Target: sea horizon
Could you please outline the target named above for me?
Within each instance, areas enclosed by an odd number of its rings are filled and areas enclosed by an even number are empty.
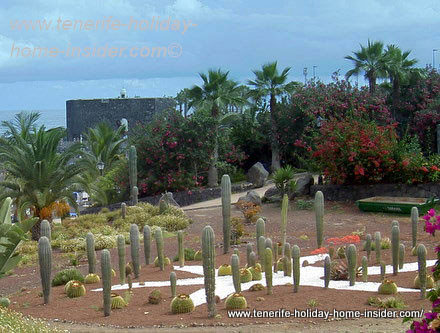
[[[65,109],[60,109],[38,110],[25,110],[0,110],[0,121],[10,121],[14,119],[15,115],[21,112],[36,112],[40,113],[40,117],[37,122],[37,126],[44,125],[48,129],[58,127],[62,127],[66,128],[66,113]],[[3,134],[5,130],[1,125],[0,128],[0,134]]]

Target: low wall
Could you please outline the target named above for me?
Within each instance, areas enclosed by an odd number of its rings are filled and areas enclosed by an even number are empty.
[[[215,199],[221,197],[221,187],[216,188],[198,189],[190,191],[173,192],[173,198],[181,207],[208,200]],[[237,184],[232,184],[231,189],[232,193],[242,192],[250,190],[254,187],[252,183],[241,183]],[[156,195],[147,197],[139,198],[138,202],[146,202],[154,205],[158,204],[159,200],[162,195]],[[102,207],[92,207],[86,208],[80,212],[82,214],[91,214],[99,212],[104,206],[100,206]],[[120,208],[122,202],[105,206],[110,210],[115,210]],[[132,203],[129,201],[124,201],[128,206]]]
[[[385,184],[363,185],[312,185],[310,189],[310,195],[314,196],[317,191],[322,191],[326,200],[333,201],[355,201],[357,200],[375,196],[415,197],[428,198],[433,196],[440,197],[440,183],[427,183],[425,184],[408,185],[406,184]]]

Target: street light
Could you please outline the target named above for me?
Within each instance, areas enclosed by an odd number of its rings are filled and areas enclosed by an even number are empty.
[[[433,59],[432,66],[433,64],[433,69],[435,69],[435,52],[439,51],[439,49],[433,49]]]
[[[103,170],[105,166],[105,164],[101,161],[97,163],[97,167],[100,172],[101,177],[103,174]]]

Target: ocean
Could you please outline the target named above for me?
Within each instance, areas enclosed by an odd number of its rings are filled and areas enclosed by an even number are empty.
[[[65,109],[60,109],[58,110],[20,110],[16,111],[4,110],[0,110],[0,121],[8,121],[13,120],[16,114],[22,111],[31,112],[36,112],[40,113],[40,117],[36,125],[44,125],[47,129],[57,127],[62,127],[66,128],[66,113]],[[3,134],[5,130],[3,126],[0,126],[0,134]]]

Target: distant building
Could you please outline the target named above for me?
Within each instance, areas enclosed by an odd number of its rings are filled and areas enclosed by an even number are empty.
[[[66,120],[67,124],[68,142],[78,138],[90,128],[94,127],[99,123],[104,121],[114,128],[118,128],[121,124],[128,123],[128,131],[130,132],[137,123],[146,123],[152,120],[153,115],[167,109],[175,108],[175,101],[171,98],[139,98],[141,97],[128,98],[125,89],[122,89],[119,98],[95,99],[88,99],[70,100],[66,101]]]

